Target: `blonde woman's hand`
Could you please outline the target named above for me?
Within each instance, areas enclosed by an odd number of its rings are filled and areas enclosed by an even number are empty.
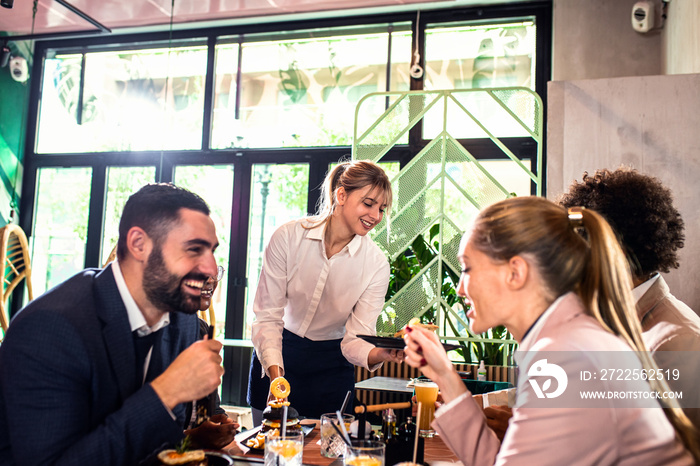
[[[448,402],[465,392],[466,388],[447,355],[437,335],[433,332],[418,327],[412,328],[407,326],[404,338],[406,345],[404,351],[407,364],[420,369],[423,374],[438,384],[444,401]]]

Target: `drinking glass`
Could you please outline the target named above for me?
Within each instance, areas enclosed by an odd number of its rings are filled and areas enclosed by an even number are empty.
[[[344,466],[384,466],[385,462],[385,444],[382,442],[365,440],[351,439],[351,445],[346,445],[346,449],[343,462]]]
[[[438,394],[438,385],[431,381],[422,381],[420,380],[415,382],[414,387],[417,402],[420,403],[419,423],[418,427],[420,436],[430,438],[435,435],[435,431],[432,429],[431,424],[434,418],[435,404]]]
[[[345,441],[341,437],[333,426],[335,426],[342,432],[337,415],[334,413],[322,414],[320,421],[321,425],[320,429],[321,435],[321,455],[330,458],[336,458],[345,454]],[[354,420],[354,416],[349,414],[342,415],[346,431],[350,432],[350,426]]]
[[[302,433],[289,433],[284,438],[275,433],[266,436],[264,451],[264,466],[302,466],[302,461],[304,437]]]

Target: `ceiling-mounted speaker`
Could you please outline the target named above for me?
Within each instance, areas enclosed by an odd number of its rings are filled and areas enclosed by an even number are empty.
[[[3,68],[7,66],[9,61],[11,57],[11,51],[7,44],[3,44],[0,48],[0,68]]]
[[[15,57],[10,60],[9,65],[11,76],[15,81],[20,82],[26,82],[29,76],[27,61],[22,57]]]
[[[634,4],[632,11],[631,22],[632,20],[632,26],[634,30],[641,33],[645,33],[652,29],[654,25],[654,4],[650,1],[639,1]]]

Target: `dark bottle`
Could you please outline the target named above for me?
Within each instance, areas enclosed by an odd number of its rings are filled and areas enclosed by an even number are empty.
[[[398,430],[397,434],[400,441],[406,442],[410,442],[414,441],[416,432],[416,425],[412,422],[412,417],[408,416],[405,423],[401,424]]]
[[[388,443],[397,441],[396,421],[396,417],[393,409],[384,410],[383,417],[382,431],[383,437],[383,441],[388,444]]]
[[[383,442],[384,441],[383,438],[381,431],[379,431],[371,430],[371,435],[370,433],[369,439],[373,441]]]
[[[401,446],[398,438],[396,426],[396,416],[392,408],[384,411],[383,415],[382,432],[383,440],[386,446],[385,453],[385,464],[389,465],[393,465],[401,461]]]
[[[405,423],[401,424],[397,431],[397,437],[400,445],[398,462],[408,461],[412,461],[416,437],[417,427],[409,415]],[[424,439],[419,436],[418,441],[416,455],[416,463],[422,464],[424,460]]]

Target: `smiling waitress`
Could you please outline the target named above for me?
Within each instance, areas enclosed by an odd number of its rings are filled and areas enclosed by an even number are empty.
[[[253,308],[256,318],[252,325],[254,352],[249,375],[248,402],[253,409],[254,425],[261,424],[261,413],[268,403],[270,379],[283,375],[291,384],[290,404],[304,417],[319,418],[321,414],[339,410],[347,392],[354,391],[354,364],[374,371],[385,360],[403,361],[402,351],[378,348],[358,338],[358,334],[375,334],[376,321],[384,303],[389,280],[389,264],[387,258],[367,234],[381,221],[392,200],[391,184],[385,172],[376,164],[366,160],[340,163],[328,173],[322,187],[321,205],[317,216],[304,218],[282,225],[273,235],[266,249]]]

